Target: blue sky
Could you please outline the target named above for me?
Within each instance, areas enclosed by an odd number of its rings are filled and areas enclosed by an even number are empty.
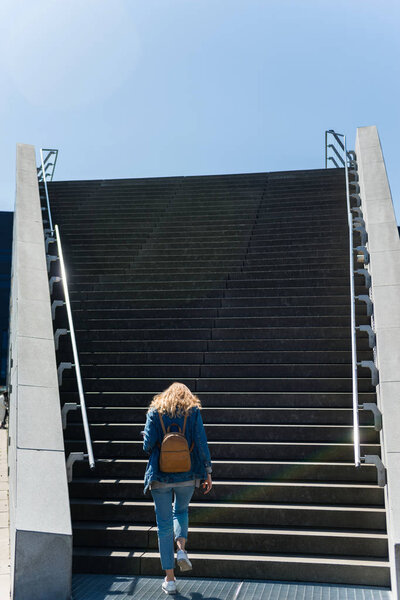
[[[346,133],[353,148],[356,126],[378,125],[398,218],[400,214],[399,136],[400,3],[395,0],[217,0],[2,0],[0,7],[0,73],[1,77],[0,112],[0,209],[13,210],[15,190],[15,143],[21,142],[60,149],[56,179],[79,179],[234,173],[324,167],[324,130],[332,128]]]

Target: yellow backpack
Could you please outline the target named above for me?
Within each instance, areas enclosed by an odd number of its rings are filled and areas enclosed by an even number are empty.
[[[161,414],[158,412],[164,436],[160,448],[159,468],[161,472],[168,473],[177,473],[186,472],[191,470],[191,461],[190,454],[195,446],[193,441],[190,450],[185,435],[187,416],[187,412],[185,415],[183,427],[182,431],[177,423],[173,423],[166,429]],[[171,426],[176,426],[179,431],[170,432]]]

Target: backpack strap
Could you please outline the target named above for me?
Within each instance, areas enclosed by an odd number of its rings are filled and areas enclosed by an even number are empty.
[[[185,432],[187,420],[188,413],[186,411],[183,425],[182,434],[185,435]]]
[[[165,427],[161,414],[158,412],[159,417],[162,429],[164,436],[166,435],[166,431]]]
[[[186,412],[184,420],[183,428],[182,432],[184,436],[185,433],[186,425],[188,414]],[[192,452],[195,444],[195,442],[193,441],[189,450],[190,454]]]

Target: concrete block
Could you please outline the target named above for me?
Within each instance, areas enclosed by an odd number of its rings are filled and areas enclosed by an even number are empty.
[[[17,242],[17,268],[19,274],[19,269],[39,270],[47,272],[47,267],[44,243],[37,243]]]
[[[368,248],[370,253],[372,252],[389,250],[398,251],[400,250],[400,240],[397,227],[396,226],[395,221],[390,219],[388,222],[373,222],[368,225]]]
[[[363,159],[363,168],[361,174],[361,180],[365,188],[364,193],[362,197],[363,201],[373,199],[377,205],[382,198],[391,198],[390,187],[387,178],[383,161],[373,161],[365,162]],[[372,207],[368,206],[368,211],[370,211]],[[385,176],[381,175],[383,170]]]
[[[71,576],[72,562],[68,557],[72,557],[72,536],[41,533],[17,530],[15,566],[14,592],[13,600],[70,600]]]
[[[384,399],[384,403],[382,407],[384,445],[386,454],[393,453],[400,453],[400,437],[398,434],[400,419],[400,381],[393,381],[391,382],[384,382],[379,384],[379,397]]]
[[[28,268],[20,268],[18,280],[18,298],[37,300],[49,303],[49,289],[47,272],[43,270],[39,270],[33,271]]]
[[[357,128],[356,152],[362,149],[363,156],[368,149],[372,147],[373,149],[373,155],[376,160],[383,160],[383,157],[378,131],[376,126],[365,126]],[[357,153],[357,160],[360,160],[361,156]]]
[[[384,251],[371,253],[370,267],[370,271],[372,278],[373,287],[382,285],[389,286],[389,285],[400,284],[400,250],[398,251]]]
[[[18,385],[47,387],[58,388],[58,383],[55,356],[55,349],[53,340],[24,337],[18,349]]]
[[[373,293],[372,297],[374,308],[374,318],[375,330],[386,329],[391,327],[396,328],[400,327],[400,307],[399,303],[400,285],[382,285],[373,287]]]
[[[48,303],[45,303],[41,300],[24,299],[20,298],[18,304],[18,334],[22,336],[54,340],[52,320],[50,308]]]
[[[57,388],[39,388],[20,386],[19,395],[17,440],[18,448],[54,450],[64,452],[62,425],[59,406],[60,406],[59,392]],[[44,423],[52,423],[52,427],[44,427]]]
[[[40,243],[44,235],[43,230],[42,221],[30,221],[19,218],[16,225],[15,232],[16,240],[20,242],[31,243]]]
[[[5,574],[1,574],[0,577],[0,596],[2,599],[6,600],[11,597],[10,596],[10,588],[11,584],[10,575],[9,573]]]
[[[17,187],[17,193],[16,208],[18,211],[21,220],[30,222],[31,223],[42,223],[42,213],[40,205],[40,200],[38,188],[36,183],[36,186],[30,186],[29,189],[22,189]]]
[[[369,204],[367,213],[368,215],[368,221],[371,223],[378,223],[392,221],[394,217],[394,208],[391,199],[390,193],[387,189],[386,192],[380,191],[373,192],[373,201]]]
[[[390,504],[388,508],[389,512],[388,516],[390,525],[390,531],[392,538],[395,543],[400,544],[400,513],[398,510],[400,503],[400,452],[391,452],[386,455],[386,466],[388,473],[388,481],[389,485],[388,492],[389,500]]]
[[[400,328],[390,327],[386,329],[379,329],[377,333],[378,364],[379,366],[379,379],[381,383],[386,382],[391,382],[400,381]]]
[[[65,505],[65,499],[68,495],[65,460],[64,452],[59,452],[43,450],[32,450],[18,449],[18,467],[17,478],[18,512],[16,516],[16,530],[20,530],[67,535],[72,535],[70,512],[69,505]],[[38,494],[38,482],[40,482],[40,494]],[[46,500],[45,511],[43,504],[45,498]]]

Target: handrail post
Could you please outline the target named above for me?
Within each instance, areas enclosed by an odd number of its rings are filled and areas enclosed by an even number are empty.
[[[86,406],[83,389],[81,374],[74,327],[70,302],[67,280],[59,229],[57,224],[55,227],[56,238],[60,263],[61,275],[68,318],[72,347],[79,394],[84,431],[88,453],[89,464],[91,469],[95,468],[95,463],[94,459],[87,415]]]

